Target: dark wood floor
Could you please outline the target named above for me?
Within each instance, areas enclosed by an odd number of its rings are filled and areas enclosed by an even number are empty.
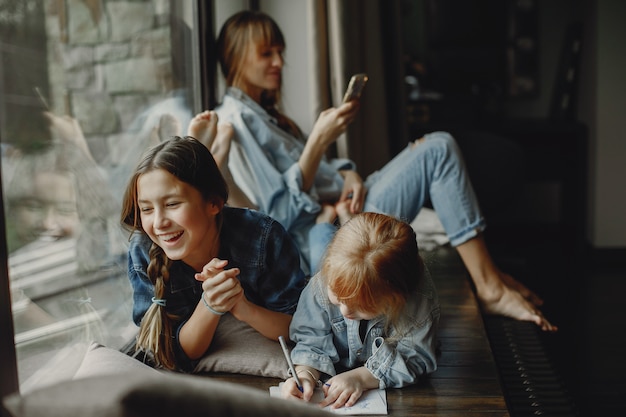
[[[551,361],[568,388],[582,416],[611,415],[626,415],[626,362],[624,358],[626,338],[626,254],[621,251],[608,252],[590,250],[576,254],[568,250],[567,242],[539,237],[534,240],[513,246],[501,241],[489,242],[497,261],[502,268],[524,282],[545,299],[544,312],[549,319],[560,327],[556,334],[540,334],[540,338]]]
[[[575,416],[626,415],[626,361],[623,356],[626,343],[626,257],[619,253],[604,259],[591,252],[575,254],[567,250],[567,245],[550,238],[539,238],[526,243],[487,239],[498,265],[545,298],[544,314],[560,328],[557,333],[543,333],[534,326],[514,325],[516,331],[526,332],[521,341],[536,339],[540,345],[541,355],[549,363],[550,377],[555,376],[568,404],[564,411],[556,400],[555,412],[542,415]],[[458,259],[441,257],[439,253],[433,260],[438,277],[437,284],[441,295],[454,305],[456,309],[448,309],[443,322],[449,321],[441,335],[443,352],[440,367],[427,384],[392,392],[392,403],[397,415],[508,415],[512,417],[534,415],[534,410],[522,407],[517,411],[511,407],[512,398],[507,398],[507,384],[501,380],[501,387],[493,386],[493,359],[491,355],[481,356],[486,350],[484,336],[480,345],[466,343],[473,327],[463,325],[463,320],[476,323],[476,310],[468,298],[451,301],[451,291],[459,287]],[[507,403],[505,408],[500,393],[502,386]],[[465,409],[459,409],[459,398],[463,398]],[[472,375],[463,375],[464,369]]]
[[[411,417],[432,415],[443,416],[509,416],[498,373],[484,326],[481,314],[462,263],[456,251],[448,247],[424,254],[425,260],[430,270],[438,292],[441,306],[441,319],[439,330],[440,352],[437,371],[417,384],[400,389],[387,389],[389,415]],[[281,381],[266,378],[238,375],[210,375],[225,381],[239,383],[267,391],[270,386],[276,385]]]

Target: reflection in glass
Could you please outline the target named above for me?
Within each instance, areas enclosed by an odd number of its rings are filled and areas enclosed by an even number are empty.
[[[23,392],[73,376],[83,360],[88,345],[92,340],[118,350],[134,338],[137,330],[131,319],[131,292],[127,277],[126,252],[128,237],[118,224],[123,189],[139,157],[148,146],[185,131],[193,113],[190,106],[191,94],[191,27],[181,17],[190,14],[190,2],[151,0],[123,2],[109,0],[52,2],[5,0],[0,3],[0,88],[0,129],[2,141],[2,174],[9,255],[9,272],[20,388]]]

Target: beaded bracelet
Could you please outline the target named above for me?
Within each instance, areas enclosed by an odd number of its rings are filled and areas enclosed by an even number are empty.
[[[212,313],[216,315],[221,316],[225,314],[227,312],[219,312],[214,309],[209,305],[205,299],[204,295],[205,293],[203,292],[201,296],[203,302],[206,308]]]

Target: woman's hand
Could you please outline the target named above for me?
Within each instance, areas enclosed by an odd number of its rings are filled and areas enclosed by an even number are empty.
[[[319,165],[329,146],[336,141],[340,134],[344,132],[358,112],[359,104],[358,100],[354,100],[343,104],[337,108],[330,108],[321,112],[306,143],[302,154],[298,162],[302,173],[302,190],[308,192],[313,184]]]
[[[339,201],[342,202],[350,199],[350,213],[354,215],[359,213],[363,210],[365,197],[366,197],[367,191],[362,179],[357,172],[349,170],[344,170],[340,172],[344,179],[344,186]]]
[[[358,100],[353,100],[336,108],[332,107],[321,112],[313,127],[309,140],[314,140],[325,149],[333,143],[346,130],[348,126],[354,119],[358,113],[360,105]]]
[[[228,261],[215,258],[205,265],[200,273],[196,273],[195,279],[203,282],[202,286],[204,293],[204,299],[215,311],[222,312],[230,311],[244,296],[243,289],[238,279],[239,269],[235,268],[225,270]]]

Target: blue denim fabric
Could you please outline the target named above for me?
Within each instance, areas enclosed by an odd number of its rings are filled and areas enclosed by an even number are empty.
[[[311,270],[311,274],[315,274],[319,271],[321,260],[325,253],[327,247],[338,228],[338,227],[333,224],[327,223],[319,223],[312,227],[309,233],[310,262]]]
[[[253,303],[271,310],[290,314],[294,313],[300,294],[306,283],[305,276],[300,267],[298,250],[294,242],[279,223],[265,215],[255,211],[225,207],[223,211],[223,222],[220,234],[220,258],[228,260],[228,268],[240,268],[239,278],[247,299]],[[196,271],[182,261],[173,261],[170,271],[170,279],[166,287],[166,308],[169,313],[177,315],[182,318],[175,325],[176,331],[175,340],[177,365],[184,371],[191,371],[195,365],[184,353],[178,343],[178,331],[191,315],[199,302],[202,292],[201,282],[194,279]],[[148,236],[143,233],[135,233],[130,241],[128,274],[133,290],[133,320],[138,326],[151,304],[154,288],[147,275],[147,268],[150,262],[149,251],[152,243]]]
[[[476,236],[486,225],[482,215],[459,149],[453,137],[445,132],[436,132],[425,135],[424,141],[414,146],[410,144],[380,170],[371,174],[364,183],[368,190],[363,211],[377,212],[392,215],[408,222],[412,221],[426,202],[430,200],[453,246],[457,246]]]
[[[385,322],[383,316],[367,321],[366,333],[363,341],[359,333],[360,322],[344,318],[341,313],[339,307],[330,303],[323,279],[319,274],[313,277],[302,293],[298,307],[290,326],[290,337],[296,344],[291,353],[294,364],[308,365],[329,376],[333,376],[346,370],[364,366],[380,381],[379,388],[397,388],[416,383],[420,376],[436,371],[437,366],[436,355],[437,331],[440,314],[440,308],[435,288],[428,272],[419,285],[417,293],[409,299],[403,311],[400,324],[391,327],[388,334],[385,330]]]
[[[235,88],[229,88],[221,103],[215,110],[221,122],[231,122],[236,133],[229,157],[229,167],[235,181],[262,212],[281,222],[294,238],[302,254],[301,265],[306,274],[310,274],[309,231],[315,223],[315,218],[320,209],[320,201],[338,199],[343,188],[343,180],[338,170],[355,170],[354,162],[346,159],[322,159],[313,185],[309,192],[302,192],[302,177],[298,160],[304,148],[304,139],[294,137],[279,128],[275,119],[244,93]]]
[[[337,201],[343,188],[343,180],[338,170],[356,169],[353,162],[346,159],[323,159],[316,174],[315,184],[308,193],[302,191],[302,177],[298,162],[304,147],[304,139],[294,137],[277,126],[276,120],[249,97],[238,89],[230,87],[227,91],[221,104],[215,109],[221,121],[231,122],[236,133],[230,152],[229,167],[237,183],[261,211],[280,221],[296,241],[303,257],[302,266],[305,273],[311,274],[315,267],[311,262],[315,262],[311,251],[309,234],[320,209],[320,202],[326,200]],[[462,156],[452,136],[444,132],[436,132],[426,136],[426,141],[414,147],[410,145],[380,170],[370,175],[366,180],[368,191],[364,210],[393,215],[409,222],[413,220],[426,201],[431,201],[453,245],[458,245],[472,238],[485,228],[485,222],[465,168]]]

